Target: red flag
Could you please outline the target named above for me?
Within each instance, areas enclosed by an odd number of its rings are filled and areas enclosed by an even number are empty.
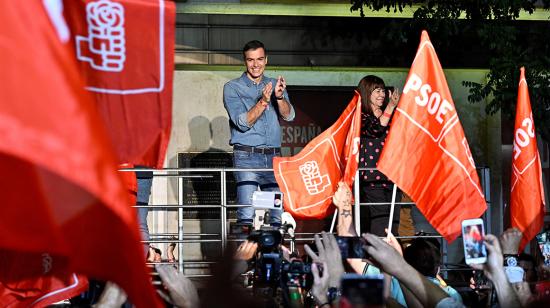
[[[510,207],[511,221],[511,225],[519,229],[523,234],[520,246],[520,251],[522,251],[527,243],[540,231],[543,225],[545,206],[544,190],[542,184],[542,175],[541,164],[539,154],[537,147],[536,134],[528,90],[528,86],[525,77],[525,70],[522,66],[519,84],[513,146]]]
[[[163,165],[171,129],[172,93],[174,58],[175,5],[172,1],[158,0],[80,0],[65,0],[65,14],[71,33],[71,44],[74,48],[80,71],[85,79],[86,89],[93,94],[117,153],[119,161],[159,168]]]
[[[4,205],[0,207],[0,248],[3,260],[13,260],[13,262],[2,262],[2,268],[10,270],[1,272],[0,283],[4,291],[11,286],[24,284],[30,280],[40,280],[40,276],[18,263],[14,255],[28,254],[42,257],[48,255],[61,263],[52,263],[52,275],[65,264],[70,271],[115,282],[125,289],[133,303],[141,307],[154,307],[159,305],[146,268],[134,209],[130,207],[127,193],[117,169],[117,159],[95,104],[85,89],[68,43],[69,32],[57,1],[2,1],[0,5],[0,18],[6,31],[0,32],[0,40],[3,46],[0,50],[0,137],[0,169],[3,175],[0,180]]]
[[[3,266],[0,267],[0,307],[44,307],[68,298],[74,297],[83,292],[88,288],[88,280],[84,276],[71,273],[67,266],[68,262],[65,258],[56,257],[45,253],[40,254],[32,253],[13,252],[0,250],[0,262]]]
[[[381,155],[377,167],[382,172],[415,201],[418,208],[437,231],[449,241],[453,241],[461,232],[461,220],[480,217],[486,209],[486,205],[472,156],[462,128],[442,69],[433,46],[430,41],[427,32],[423,31],[419,47],[408,76]]]
[[[284,194],[284,206],[286,211],[299,218],[324,218],[334,210],[330,205],[332,204],[332,196],[336,188],[338,181],[342,180],[351,186],[358,166],[358,157],[360,141],[361,104],[359,95],[356,94],[337,121],[329,128],[308,143],[297,155],[290,157],[276,157],[273,162],[275,176],[281,190]]]

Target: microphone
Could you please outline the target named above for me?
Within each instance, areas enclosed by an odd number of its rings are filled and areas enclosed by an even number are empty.
[[[282,225],[283,227],[289,235],[293,238],[295,234],[294,235],[294,231],[296,227],[296,222],[295,220],[290,213],[286,212],[283,212],[281,216]]]

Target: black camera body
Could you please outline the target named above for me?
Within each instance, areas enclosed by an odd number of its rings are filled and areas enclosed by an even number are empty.
[[[254,260],[254,273],[252,283],[254,289],[261,289],[270,288],[274,290],[278,288],[299,287],[308,289],[312,287],[313,279],[311,271],[311,264],[305,263],[297,258],[290,262],[284,260],[281,248],[283,237],[280,230],[270,227],[266,227],[258,231],[254,231],[249,235],[248,240],[258,243],[258,252]]]
[[[305,263],[300,260],[293,260],[292,262],[288,262],[284,261],[282,268],[282,275],[283,281],[287,287],[298,287],[307,289],[311,288],[313,281],[313,276],[311,270],[311,263]]]
[[[264,228],[257,231],[252,231],[248,237],[248,240],[258,243],[258,251],[262,253],[272,253],[278,251],[281,244],[282,244],[283,238],[279,230],[271,227],[267,228]]]

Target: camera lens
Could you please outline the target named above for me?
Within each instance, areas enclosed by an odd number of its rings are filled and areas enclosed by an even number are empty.
[[[261,241],[264,246],[270,246],[274,245],[275,241],[274,237],[272,235],[266,234],[268,235],[263,235]]]

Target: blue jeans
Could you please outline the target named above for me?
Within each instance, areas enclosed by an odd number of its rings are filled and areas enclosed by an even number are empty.
[[[148,205],[151,191],[152,184],[153,178],[137,178],[137,196],[136,205]],[[148,241],[150,239],[147,220],[149,208],[137,208],[138,219],[138,223],[142,240]],[[150,244],[146,243],[144,245],[145,254],[147,254],[149,245]]]
[[[264,191],[280,191],[272,171],[265,172],[255,171],[236,171],[235,176],[237,183],[237,203],[240,205],[252,205],[252,198],[253,192],[259,188]],[[248,168],[250,169],[273,168],[273,158],[276,154],[268,154],[252,153],[238,150],[234,150],[233,158],[234,168]],[[252,206],[248,207],[240,207],[237,211],[237,221],[240,223],[252,223],[254,219],[254,208]],[[281,210],[270,210],[270,223],[280,224],[281,220]]]

